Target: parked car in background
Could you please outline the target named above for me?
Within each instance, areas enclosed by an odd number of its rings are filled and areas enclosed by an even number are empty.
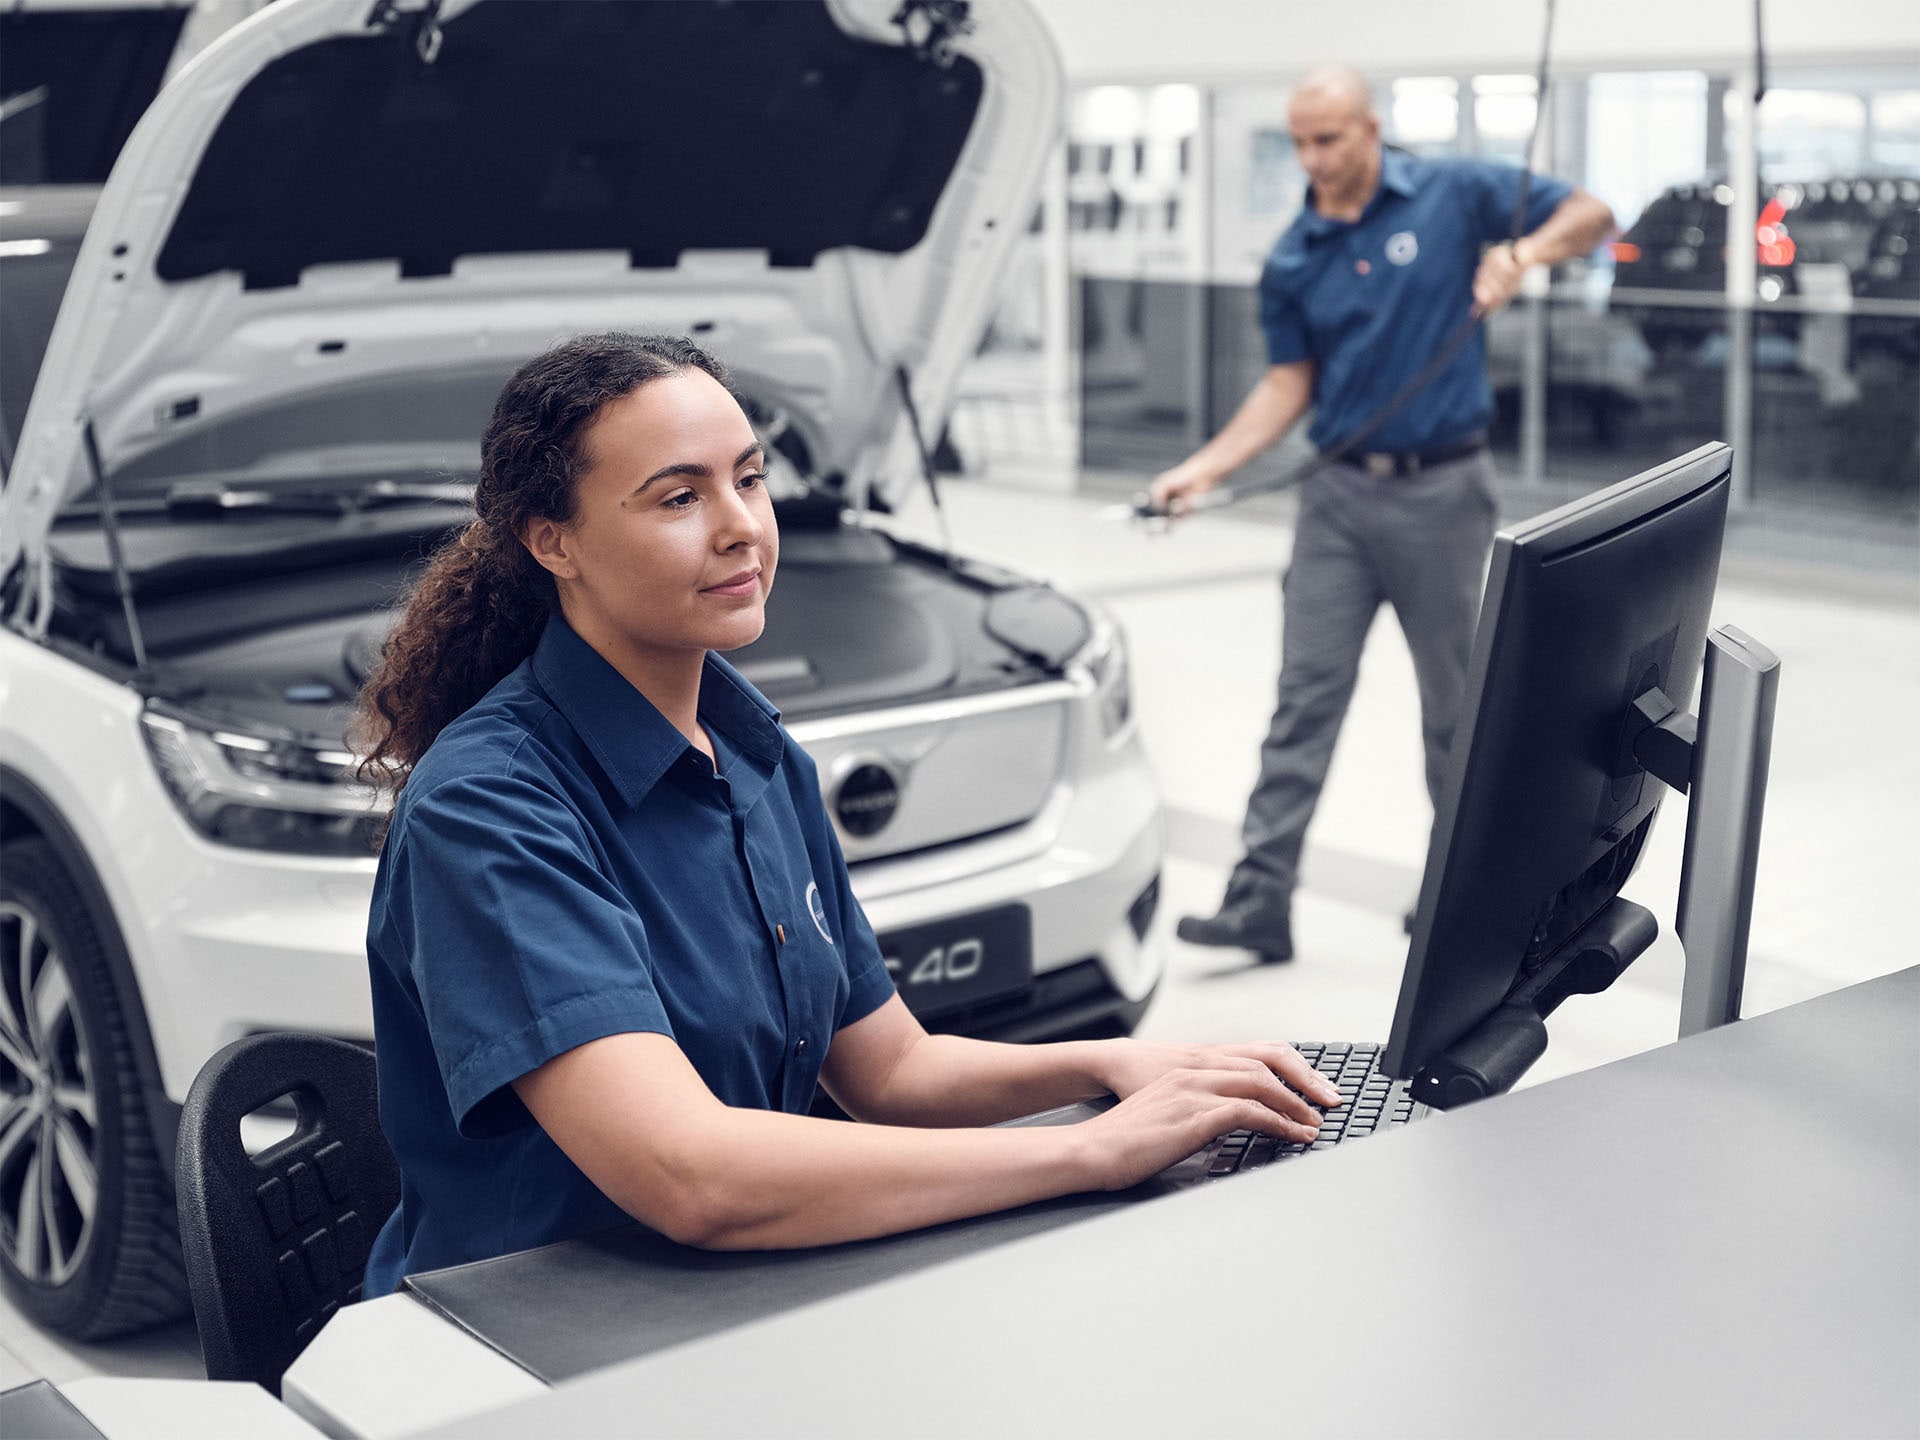
[[[1769,311],[1773,303],[1795,296],[1814,308],[1843,307],[1847,296],[1875,293],[1875,287],[1917,272],[1887,267],[1884,258],[1890,249],[1905,257],[1899,243],[1920,216],[1920,180],[1895,177],[1845,177],[1766,185],[1754,228],[1758,334],[1796,338],[1801,330],[1801,307]],[[1613,312],[1635,323],[1657,357],[1691,354],[1708,336],[1723,332],[1731,186],[1722,180],[1671,187],[1651,202],[1623,237],[1614,243]],[[1873,277],[1874,259],[1880,259],[1882,278]]]
[[[1899,315],[1880,313],[1871,307],[1889,301],[1920,307],[1920,181],[1902,183],[1914,203],[1897,206],[1884,216],[1874,228],[1865,247],[1865,257],[1852,276],[1852,291],[1859,305],[1850,325],[1850,365],[1855,369],[1887,366],[1908,371],[1920,366],[1920,319],[1912,314]]]
[[[1654,199],[1612,249],[1615,266],[1611,311],[1637,325],[1656,357],[1671,358],[1691,353],[1710,335],[1722,332],[1728,249],[1728,211],[1733,199],[1733,187],[1723,181],[1673,186]],[[1756,297],[1771,302],[1793,292],[1793,240],[1786,230],[1782,197],[1770,193],[1755,224]],[[1766,315],[1764,324],[1791,333],[1796,323],[1793,316]],[[1663,303],[1647,303],[1633,292],[1666,292]]]
[[[1128,1031],[1149,1002],[1163,962],[1147,941],[1161,855],[1158,794],[1133,726],[1122,637],[1099,611],[1040,583],[895,536],[874,510],[917,482],[904,391],[935,435],[1036,194],[1063,87],[1047,31],[1021,2],[977,11],[895,0],[573,0],[436,9],[353,0],[279,0],[219,40],[155,100],[105,184],[78,247],[9,191],[7,396],[35,376],[0,495],[0,1275],[25,1312],[65,1333],[93,1339],[178,1313],[184,1304],[169,1188],[179,1102],[206,1057],[258,1029],[371,1037],[364,936],[380,813],[356,778],[344,727],[403,590],[429,550],[468,520],[481,426],[511,369],[563,335],[610,328],[691,333],[725,360],[772,454],[784,548],[765,636],[734,657],[813,756],[860,896],[908,1002],[935,1028],[1012,1039]],[[66,289],[43,350],[27,327]]]

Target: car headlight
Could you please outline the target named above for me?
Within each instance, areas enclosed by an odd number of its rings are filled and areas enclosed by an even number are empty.
[[[1091,611],[1094,633],[1077,660],[1093,681],[1103,739],[1112,739],[1127,727],[1131,719],[1130,671],[1124,635],[1112,618],[1096,608]]]
[[[216,720],[159,702],[151,702],[141,716],[143,733],[165,787],[196,831],[216,842],[247,848],[307,854],[370,856],[390,802],[384,793],[356,781],[354,756],[343,748],[315,746],[296,737]]]

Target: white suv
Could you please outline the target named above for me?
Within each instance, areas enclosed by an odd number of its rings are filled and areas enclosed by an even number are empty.
[[[286,1028],[371,1036],[363,941],[378,816],[352,777],[343,726],[396,598],[431,547],[466,520],[480,428],[507,373],[559,336],[608,328],[692,333],[730,365],[782,471],[783,566],[765,637],[735,657],[815,758],[862,898],[908,1000],[934,1027],[1015,1039],[1131,1029],[1156,987],[1162,959],[1145,943],[1161,855],[1157,794],[1130,720],[1124,648],[1109,622],[1053,589],[892,536],[875,510],[919,480],[915,424],[936,427],[985,319],[1008,248],[1024,229],[1060,111],[1061,79],[1046,32],[1020,0],[977,9],[933,0],[557,0],[544,4],[280,0],[223,37],[161,91],[98,195],[0,493],[0,1275],[27,1312],[68,1334],[98,1338],[183,1309],[169,1185],[178,1104],[204,1059],[239,1034]],[[31,240],[32,197],[0,203],[0,240]],[[37,257],[42,285],[66,279],[49,246],[0,245],[0,258]]]

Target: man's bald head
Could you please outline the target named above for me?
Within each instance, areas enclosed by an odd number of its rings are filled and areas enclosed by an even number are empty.
[[[1337,106],[1355,117],[1369,117],[1373,112],[1371,88],[1364,76],[1351,67],[1342,65],[1323,65],[1309,71],[1296,85],[1293,92],[1294,99],[1311,99]]]
[[[1346,220],[1355,220],[1377,186],[1381,166],[1379,121],[1373,110],[1369,84],[1357,71],[1345,66],[1324,66],[1310,71],[1295,88],[1289,102],[1288,123],[1296,154],[1313,187],[1316,210]]]

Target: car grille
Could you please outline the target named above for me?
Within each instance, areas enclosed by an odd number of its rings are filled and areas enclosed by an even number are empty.
[[[979,836],[1027,822],[1040,811],[1057,780],[1061,766],[1072,690],[1058,684],[998,695],[859,717],[859,729],[829,721],[803,721],[790,728],[818,764],[826,804],[849,862],[890,857]]]

